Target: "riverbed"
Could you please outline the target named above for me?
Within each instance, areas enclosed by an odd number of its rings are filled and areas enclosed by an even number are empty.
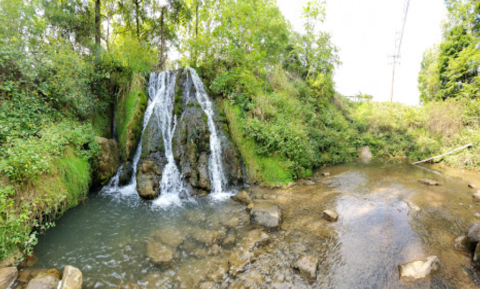
[[[451,240],[464,234],[469,224],[475,221],[474,214],[480,210],[472,201],[473,190],[468,188],[468,184],[480,185],[480,175],[446,168],[412,166],[406,162],[374,160],[370,162],[359,161],[318,170],[308,181],[303,180],[288,189],[268,189],[254,188],[251,195],[255,203],[274,203],[282,209],[283,222],[279,230],[265,232],[272,238],[267,244],[252,251],[253,256],[243,269],[233,273],[229,263],[232,254],[238,251],[238,246],[253,229],[245,206],[230,200],[214,200],[207,198],[185,201],[181,205],[155,206],[133,194],[92,192],[84,203],[69,211],[58,221],[56,226],[40,236],[35,253],[39,260],[34,268],[56,268],[60,270],[66,265],[75,266],[83,272],[84,288],[110,288],[128,284],[130,288],[475,288],[475,284],[469,257],[453,249]],[[440,260],[440,268],[424,280],[408,283],[399,280],[398,265],[426,257],[435,254]],[[158,237],[165,242],[172,242],[173,261],[162,265],[155,264],[147,257],[147,244]],[[297,272],[292,265],[305,254],[313,255],[320,260],[316,280],[308,280]],[[338,222],[329,222],[321,217],[324,209],[335,209],[339,216]],[[427,186],[417,181],[424,178],[438,181],[441,186]],[[329,172],[330,176],[322,176],[322,172]]]

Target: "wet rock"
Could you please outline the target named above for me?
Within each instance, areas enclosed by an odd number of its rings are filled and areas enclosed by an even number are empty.
[[[19,249],[15,249],[15,250],[10,251],[5,259],[3,259],[0,263],[0,268],[9,267],[16,265],[18,264],[22,256],[22,254]]]
[[[479,190],[475,192],[474,192],[472,196],[474,202],[477,203],[475,202],[480,202],[480,190]]]
[[[473,223],[468,227],[467,232],[467,237],[469,241],[475,245],[480,241],[480,224],[478,223]]]
[[[252,200],[246,191],[242,191],[233,196],[231,198],[235,201],[248,206],[249,204],[253,202]]]
[[[19,275],[16,281],[17,282],[24,284],[27,284],[30,280],[34,278],[41,273],[45,273],[49,270],[47,269],[24,269],[19,272]]]
[[[399,266],[400,279],[404,281],[415,281],[424,278],[429,275],[432,271],[437,270],[440,264],[439,260],[437,256],[430,256],[425,259],[411,262]]]
[[[174,272],[166,271],[168,272],[154,272],[147,275],[142,281],[146,289],[156,289],[160,288],[164,289],[171,288],[177,288],[176,283],[174,279]]]
[[[256,203],[253,207],[250,212],[250,220],[252,225],[257,226],[261,226],[268,229],[277,229],[281,224],[282,218],[281,209],[276,205],[268,203]]]
[[[256,195],[260,196],[260,198],[265,194],[265,190],[264,190],[261,188],[257,186],[256,186],[252,188],[252,195]]]
[[[358,154],[360,159],[363,160],[368,160],[372,158],[372,154],[368,146],[365,146],[358,148],[357,151]]]
[[[468,184],[468,187],[472,189],[475,189],[477,187],[472,184]]]
[[[440,185],[437,181],[428,179],[422,179],[418,180],[418,182],[429,186],[440,186]]]
[[[28,282],[27,289],[57,289],[59,283],[61,278],[61,274],[56,270],[54,269],[50,269],[52,270],[47,270],[46,272],[42,272]]]
[[[261,273],[256,270],[252,269],[253,270],[250,270],[244,274],[239,278],[233,281],[229,287],[231,289],[252,289],[261,288],[265,286],[265,278]]]
[[[170,247],[175,250],[186,238],[186,233],[174,227],[165,227],[167,228],[162,228],[158,230],[153,234],[153,238]]]
[[[316,280],[317,274],[318,265],[319,263],[317,257],[316,257],[312,255],[304,255],[293,265],[294,269],[298,270],[299,273],[310,281],[312,282],[312,281]]]
[[[475,250],[473,254],[472,263],[473,266],[478,270],[480,270],[480,243],[477,243],[476,247],[475,245]]]
[[[208,155],[205,153],[203,153],[199,156],[197,169],[198,171],[198,182],[199,188],[206,191],[210,191],[211,190],[211,186],[210,179],[208,173]]]
[[[241,157],[238,151],[231,141],[225,136],[221,136],[222,144],[222,162],[224,170],[225,175],[229,186],[239,186],[243,184],[243,175],[242,170]],[[225,129],[226,130],[220,130],[220,134],[222,135],[229,130]],[[226,127],[226,123],[221,126],[216,127]]]
[[[214,282],[217,282],[223,279],[228,272],[230,267],[228,262],[229,261],[224,258],[221,258],[217,263],[216,268],[213,272],[208,275],[208,279]]]
[[[198,288],[202,282],[208,281],[210,279],[209,276],[222,266],[221,263],[225,261],[218,257],[210,257],[198,260],[194,260],[189,262],[184,262],[180,268],[177,272],[178,288],[184,288],[188,289],[193,288]]]
[[[206,216],[203,212],[196,210],[194,211],[189,211],[186,215],[187,220],[192,223],[202,223],[206,221],[207,220]]]
[[[5,289],[16,279],[18,275],[18,271],[16,267],[6,267],[0,269],[0,289]]]
[[[100,186],[105,185],[116,172],[118,169],[120,163],[119,156],[119,151],[117,141],[97,136],[95,138],[97,143],[100,145],[100,155],[98,159],[97,165],[94,171],[94,184]]]
[[[226,227],[235,229],[236,228],[240,225],[241,222],[239,218],[235,216],[234,216],[225,220],[221,220],[221,224]]]
[[[81,289],[82,287],[82,272],[78,269],[72,266],[66,266],[64,267],[63,276],[61,285],[59,289]]]
[[[241,247],[249,251],[253,251],[256,248],[262,247],[268,244],[272,241],[272,239],[269,234],[266,233],[260,230],[252,230],[247,233],[244,237],[239,245]]]
[[[331,210],[326,210],[324,211],[323,212],[323,218],[330,222],[336,222],[338,219],[338,215],[335,211]]]
[[[305,183],[305,185],[310,186],[315,185],[315,182],[310,180],[306,180]]]
[[[250,263],[252,258],[253,258],[253,253],[247,250],[237,250],[230,254],[228,261],[230,267],[229,270],[229,274],[233,276],[238,274],[244,271],[246,265]]]
[[[272,200],[276,199],[276,196],[275,195],[265,194],[261,197],[263,200]]]
[[[161,178],[162,174],[162,170],[155,161],[147,160],[143,160],[138,166],[136,178],[137,180],[137,192],[141,198],[149,200],[157,198],[159,194],[159,185]]]
[[[471,242],[468,240],[467,236],[462,236],[458,237],[453,240],[453,247],[455,250],[470,254],[473,251],[474,247],[473,247]]]
[[[478,219],[480,219],[480,213],[474,213],[474,217]]]
[[[331,176],[330,175],[330,173],[328,172],[323,172],[321,175],[325,177]]]
[[[221,245],[225,247],[227,247],[231,246],[235,244],[236,239],[235,235],[231,233],[232,234],[228,234],[226,238],[223,239]]]
[[[130,181],[134,170],[133,169],[133,164],[130,162],[129,162],[124,165],[122,170],[119,176],[119,185],[123,186],[128,185]]]
[[[173,260],[173,251],[169,248],[162,244],[153,240],[150,240],[147,244],[147,255],[150,260],[154,263],[158,265],[165,265],[169,263]]]
[[[196,229],[192,229],[192,231],[190,235],[194,240],[207,246],[211,246],[214,244],[219,244],[225,237],[225,231],[208,230],[206,229],[194,228]]]
[[[207,282],[202,282],[199,287],[199,289],[208,289],[215,288],[215,283],[210,281],[205,281]]]

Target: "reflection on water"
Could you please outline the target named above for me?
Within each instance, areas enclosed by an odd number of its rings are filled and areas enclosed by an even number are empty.
[[[73,265],[83,271],[85,288],[107,288],[129,283],[136,284],[142,288],[252,288],[473,288],[475,284],[469,273],[470,262],[468,257],[452,249],[452,239],[461,235],[473,220],[473,214],[479,209],[471,201],[471,191],[466,185],[476,180],[461,178],[462,172],[444,169],[441,174],[399,162],[372,161],[368,164],[358,162],[322,169],[331,173],[329,177],[321,177],[318,171],[312,178],[316,185],[301,185],[285,190],[265,190],[265,194],[275,197],[268,200],[259,199],[254,202],[272,202],[281,207],[284,220],[280,230],[269,233],[273,240],[269,245],[256,249],[252,262],[246,265],[245,270],[237,274],[228,274],[228,260],[246,234],[252,230],[245,207],[232,201],[216,202],[205,200],[175,208],[158,210],[135,196],[119,197],[92,193],[88,201],[67,213],[48,234],[42,235],[34,253],[40,258],[36,268],[61,268],[65,265]],[[397,265],[430,256],[437,255],[441,261],[440,269],[429,278],[415,283],[402,283],[398,277]],[[318,278],[311,284],[292,269],[292,265],[304,254],[314,254],[319,260]],[[147,258],[147,243],[158,240],[172,249],[173,260],[166,265],[156,265]],[[340,217],[336,223],[329,223],[321,218],[323,209],[335,208]],[[429,187],[416,182],[422,178],[434,179],[443,185],[436,187]],[[412,209],[416,204],[420,211]]]

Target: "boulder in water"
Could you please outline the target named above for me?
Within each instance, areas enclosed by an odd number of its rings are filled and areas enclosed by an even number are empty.
[[[57,289],[59,283],[61,278],[61,274],[55,269],[50,269],[52,270],[47,270],[46,272],[42,272],[28,282],[26,289]]]
[[[63,276],[61,285],[59,289],[81,289],[82,287],[82,272],[78,269],[72,266],[68,265],[64,267]]]
[[[253,207],[250,212],[250,220],[252,225],[257,226],[261,226],[267,229],[277,229],[281,225],[282,217],[281,210],[278,206],[274,204],[267,203],[261,202],[263,203],[255,203]]]
[[[246,191],[242,190],[244,191],[242,191],[231,197],[234,201],[236,201],[240,203],[248,206],[249,204],[253,202],[252,200]]]
[[[154,263],[158,265],[165,265],[172,261],[174,256],[173,257],[173,252],[171,249],[164,245],[160,243],[153,240],[150,240],[147,244],[147,255],[150,260]]]
[[[321,175],[325,177],[331,176],[330,175],[330,173],[328,172],[323,172]]]
[[[480,240],[480,224],[478,223],[473,223],[468,227],[467,231],[467,235],[468,241],[474,245],[475,246]]]
[[[311,282],[315,280],[316,280],[317,275],[317,271],[319,262],[317,257],[314,256],[309,254],[310,255],[305,255],[298,259],[296,263],[293,265],[294,269],[298,270],[299,273],[306,278]]]
[[[156,162],[149,160],[144,160],[139,164],[136,177],[137,179],[137,190],[139,195],[144,199],[150,200],[158,197],[159,193],[159,184],[161,179],[162,171],[158,166]]]
[[[0,289],[5,289],[16,279],[18,275],[18,271],[16,267],[6,267],[0,269]]]
[[[440,186],[440,185],[437,181],[429,179],[421,179],[417,181],[422,184],[424,184],[430,186]]]
[[[215,244],[219,244],[225,237],[225,231],[221,230],[222,231],[204,229],[196,228],[194,228],[190,234],[190,235],[194,240],[207,246],[211,246]]]
[[[455,238],[453,241],[453,247],[455,250],[469,254],[471,254],[471,253],[475,247],[474,247],[467,237],[468,236],[462,236]]]
[[[335,211],[331,210],[326,210],[324,211],[323,212],[323,218],[330,222],[336,222],[338,219],[338,215]]]
[[[97,164],[97,166],[94,171],[94,184],[101,186],[105,185],[116,172],[118,169],[120,161],[119,160],[119,151],[117,141],[97,136],[95,138],[97,142],[100,146],[100,155]]]
[[[440,264],[440,262],[437,256],[430,256],[422,260],[419,260],[407,263],[399,266],[400,279],[404,281],[415,281],[426,277],[433,271],[437,270]]]
[[[479,190],[475,192],[474,192],[472,196],[473,200],[475,203],[480,202],[480,190]]]

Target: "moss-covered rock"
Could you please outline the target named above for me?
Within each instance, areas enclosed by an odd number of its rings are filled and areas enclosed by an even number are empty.
[[[97,165],[94,171],[94,185],[101,186],[105,185],[109,180],[116,172],[119,166],[119,154],[118,145],[116,141],[112,139],[108,139],[101,137],[95,137],[95,138],[100,147],[101,152],[98,161]]]

